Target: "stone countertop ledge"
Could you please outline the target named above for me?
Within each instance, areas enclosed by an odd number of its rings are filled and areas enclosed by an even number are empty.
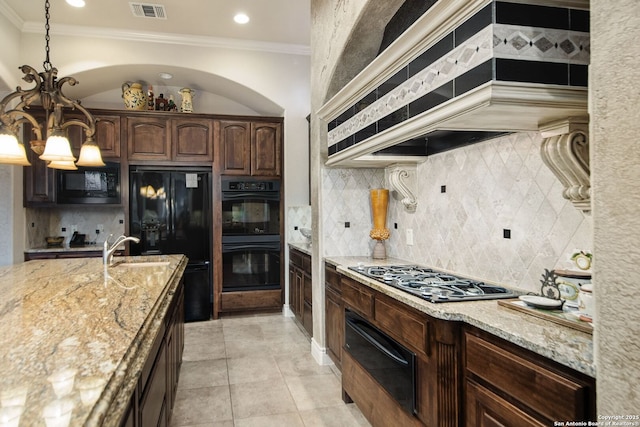
[[[392,258],[377,260],[367,257],[325,257],[325,261],[335,266],[339,272],[353,279],[435,318],[454,321],[459,321],[472,325],[571,368],[595,378],[596,370],[593,359],[593,338],[589,334],[507,308],[498,305],[497,300],[444,303],[431,303],[392,287],[368,278],[347,268],[361,263],[365,265],[410,265],[414,263]]]
[[[139,375],[187,264],[187,258],[180,254],[142,257],[117,257],[116,262],[156,262],[145,266],[137,263],[135,267],[119,266],[105,268],[101,258],[87,258],[36,260],[0,268],[0,326],[3,332],[0,337],[0,416],[11,425],[46,426],[115,425],[119,423],[137,383]]]

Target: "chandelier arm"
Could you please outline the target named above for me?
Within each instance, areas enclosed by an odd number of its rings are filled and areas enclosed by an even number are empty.
[[[82,121],[78,119],[71,119],[66,121],[61,125],[61,129],[65,130],[69,127],[74,126],[79,126],[85,129],[85,132],[87,136],[93,136],[93,134],[89,135],[87,132],[91,130],[91,126]]]
[[[6,125],[10,127],[11,123],[7,121],[11,118],[5,114],[7,114],[6,109],[9,103],[10,103],[17,98],[21,98],[21,102],[13,110],[17,110],[29,105],[40,96],[40,85],[42,81],[41,77],[34,68],[27,65],[24,65],[20,68],[25,75],[22,79],[29,83],[35,82],[34,87],[26,90],[19,86],[16,87],[16,91],[5,96],[0,103],[0,120]]]
[[[22,110],[14,110],[16,109],[5,112],[1,115],[3,116],[2,120],[9,129],[17,135],[19,127],[22,123],[30,123],[33,127],[33,131],[35,132],[39,139],[42,139],[42,134],[40,126],[35,118],[31,115]],[[5,115],[8,119],[8,123],[4,121]]]
[[[74,77],[64,77],[59,80],[57,86],[57,101],[67,107],[71,107],[73,109],[77,109],[85,115],[88,123],[83,125],[87,138],[92,138],[95,133],[95,119],[88,110],[81,105],[79,100],[74,100],[68,97],[63,92],[61,87],[65,84],[69,84],[71,87],[79,83]]]
[[[20,111],[19,112],[21,115],[20,119],[16,120],[16,125],[24,123],[30,123],[32,126],[32,132],[35,133],[38,140],[42,140],[42,131],[40,125],[34,117],[27,113]]]
[[[24,75],[23,80],[29,83],[35,83],[32,88],[24,90],[20,87],[16,88],[16,93],[20,93],[21,99],[21,103],[16,108],[28,107],[35,101],[40,99],[41,89],[43,81],[43,76],[32,67],[28,65],[22,65],[20,68]]]

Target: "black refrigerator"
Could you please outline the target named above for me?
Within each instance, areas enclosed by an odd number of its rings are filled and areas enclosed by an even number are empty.
[[[130,235],[140,238],[139,244],[130,244],[131,255],[184,254],[189,260],[184,275],[185,297],[185,322],[210,319],[213,300],[211,262],[212,230],[211,183],[211,170],[190,168],[170,169],[132,167],[129,174],[130,186]]]

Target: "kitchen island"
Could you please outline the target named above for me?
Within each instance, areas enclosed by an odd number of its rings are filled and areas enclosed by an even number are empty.
[[[157,256],[116,258],[113,266],[105,267],[100,258],[88,258],[37,260],[0,268],[0,324],[3,332],[0,338],[0,417],[8,425],[48,425],[65,426],[88,425],[118,425],[127,412],[142,373],[152,352],[157,350],[158,334],[164,332],[170,308],[175,306],[175,296],[188,260],[182,255]]]

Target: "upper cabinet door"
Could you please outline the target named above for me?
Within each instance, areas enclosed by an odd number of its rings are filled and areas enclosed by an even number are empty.
[[[222,174],[231,175],[251,175],[250,164],[250,145],[251,141],[250,134],[250,123],[239,121],[220,121],[220,168]]]
[[[127,120],[127,138],[128,156],[129,160],[171,160],[169,118],[141,117],[129,117]]]
[[[251,175],[266,176],[281,176],[281,149],[282,143],[281,138],[281,129],[282,127],[280,123],[251,123]]]
[[[96,133],[94,139],[100,148],[103,157],[111,159],[120,159],[121,155],[121,146],[120,142],[121,130],[121,118],[117,115],[95,115],[96,120]]]
[[[214,127],[213,120],[203,119],[180,118],[172,120],[172,146],[174,159],[178,161],[205,161],[209,162],[213,161],[213,151]]]

